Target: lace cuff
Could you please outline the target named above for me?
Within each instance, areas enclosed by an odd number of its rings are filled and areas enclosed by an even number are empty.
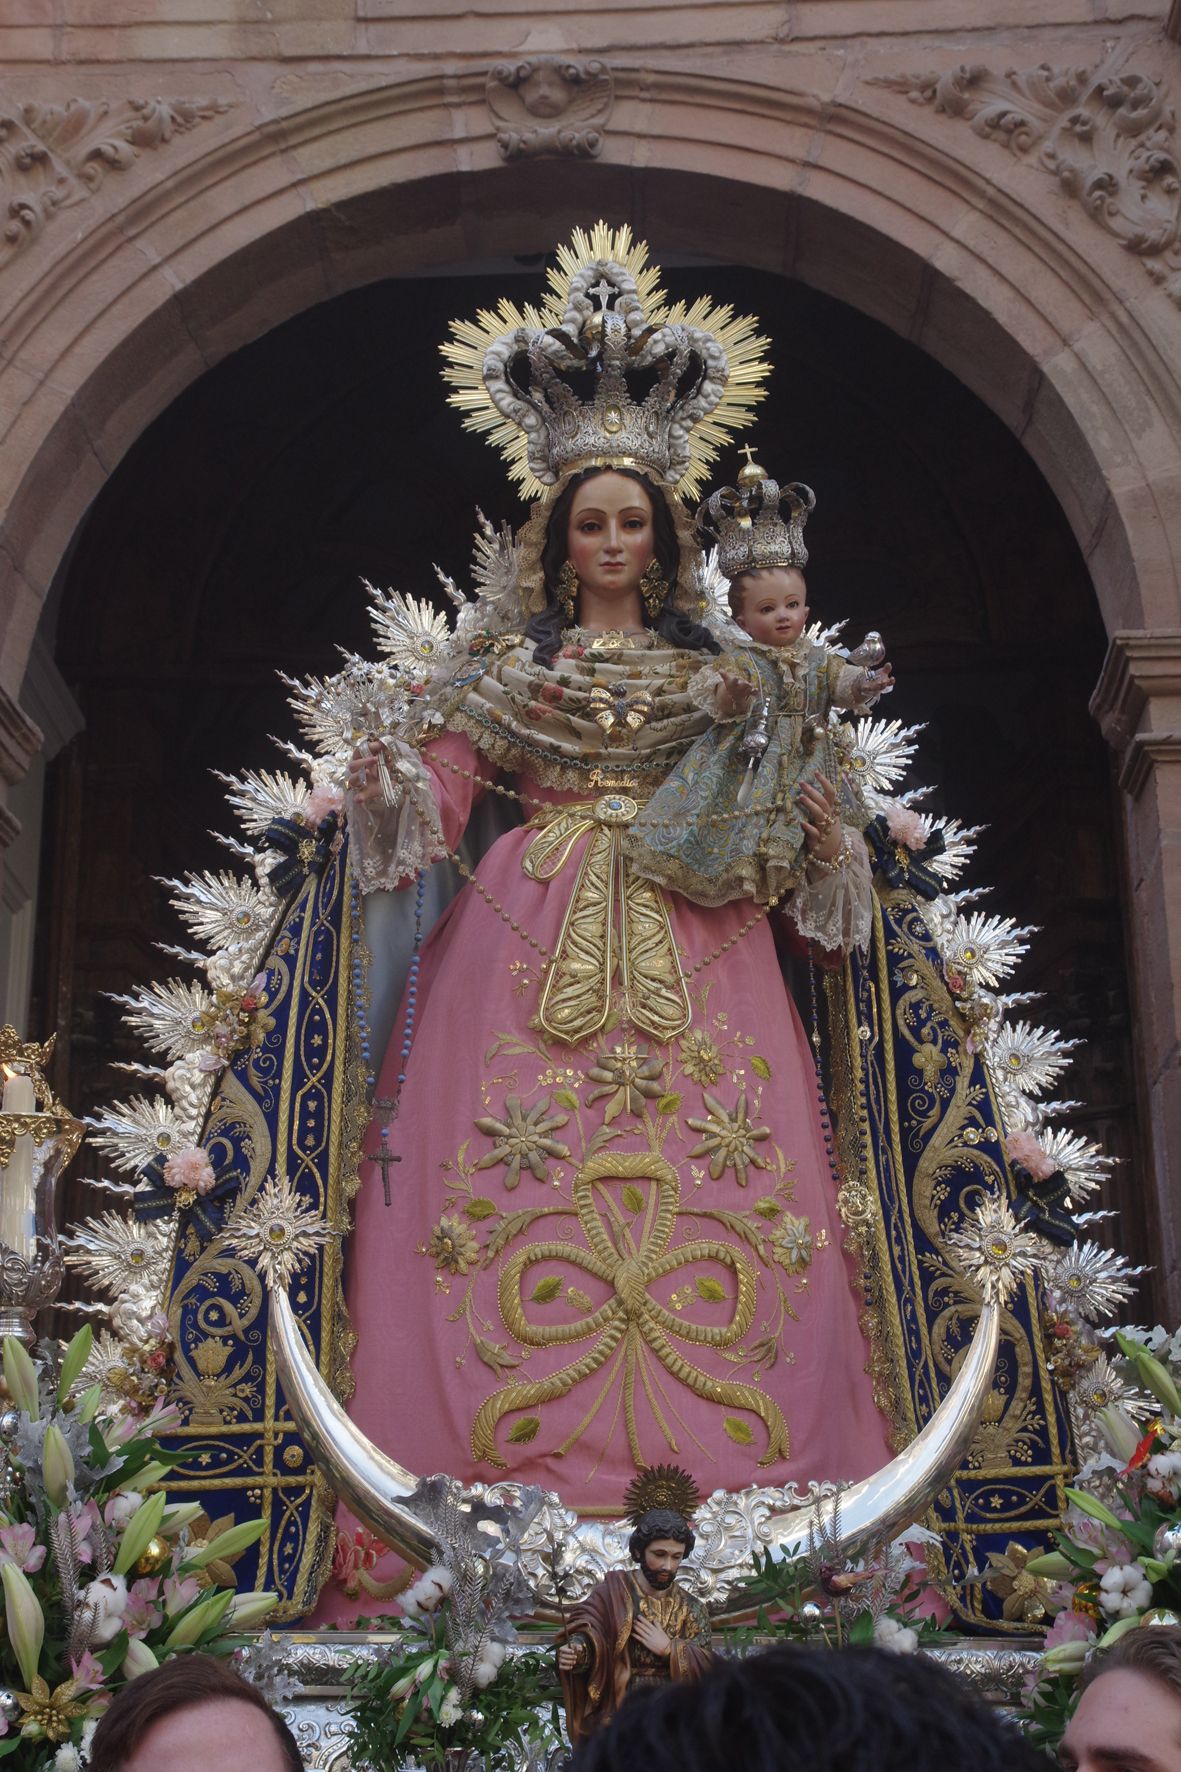
[[[385,741],[395,800],[391,805],[381,796],[363,801],[350,794],[346,796],[355,875],[363,893],[396,887],[444,854],[440,816],[432,788],[432,779],[418,754],[404,741],[390,738]]]
[[[721,671],[713,666],[707,666],[698,670],[687,685],[687,699],[716,722],[730,721],[746,718],[747,709],[738,714],[731,706],[729,689]]]
[[[854,947],[866,949],[872,929],[872,888],[869,858],[865,842],[859,833],[845,830],[845,864],[819,874],[811,864],[787,901],[786,908],[801,936],[830,952],[847,952]]]
[[[836,675],[836,680],[832,689],[832,697],[834,705],[843,709],[852,710],[860,706],[857,690],[863,687],[865,673],[862,667],[843,664]]]

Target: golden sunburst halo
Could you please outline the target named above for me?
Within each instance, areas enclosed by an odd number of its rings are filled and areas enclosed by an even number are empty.
[[[711,333],[725,352],[728,382],[717,407],[693,426],[689,446],[690,462],[676,489],[685,500],[698,498],[720,450],[751,421],[756,404],[766,396],[769,340],[759,332],[755,317],[736,314],[729,304],[716,307],[708,297],[670,305],[659,267],[648,264],[649,246],[634,239],[629,225],[615,228],[601,219],[591,230],[575,229],[569,244],[560,246],[547,275],[548,289],[540,305],[518,305],[505,297],[494,308],[480,310],[474,320],[453,320],[448,340],[441,345],[449,403],[463,414],[464,427],[483,437],[506,458],[510,477],[527,500],[548,496],[550,491],[528,467],[526,433],[497,409],[483,380],[484,358],[492,343],[522,326],[538,333],[562,324],[574,278],[588,265],[610,260],[631,277],[652,329],[667,325],[685,326]]]

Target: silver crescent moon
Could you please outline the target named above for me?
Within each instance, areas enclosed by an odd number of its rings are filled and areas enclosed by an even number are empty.
[[[359,1521],[419,1569],[437,1559],[437,1542],[408,1504],[419,1478],[372,1444],[333,1396],[310,1355],[285,1292],[276,1288],[271,1295],[271,1330],[279,1375],[290,1410],[315,1462]],[[1002,1306],[998,1300],[984,1301],[971,1346],[943,1401],[912,1443],[880,1471],[839,1493],[842,1552],[850,1557],[873,1542],[889,1539],[920,1518],[963,1461],[991,1387],[1000,1341]],[[809,1538],[830,1517],[836,1500],[828,1496],[771,1516],[762,1540],[788,1559],[807,1550]],[[535,1617],[557,1621],[557,1608],[539,1595]],[[724,1605],[714,1613],[720,1623],[729,1616]]]

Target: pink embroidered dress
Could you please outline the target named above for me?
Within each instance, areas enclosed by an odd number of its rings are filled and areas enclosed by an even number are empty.
[[[823,1478],[858,1480],[890,1459],[885,1423],[874,1404],[854,1282],[823,1137],[811,1049],[780,970],[769,913],[748,900],[705,908],[633,874],[622,841],[653,788],[706,724],[688,689],[706,655],[652,645],[646,636],[567,645],[549,670],[534,665],[531,645],[510,647],[452,696],[444,734],[421,748],[394,747],[404,795],[400,808],[353,807],[353,848],[365,890],[405,883],[415,866],[457,847],[475,802],[493,780],[523,797],[524,823],[498,838],[432,931],[421,960],[411,1053],[403,1065],[401,1014],[377,1086],[390,1099],[405,1068],[387,1206],[377,1165],[364,1165],[346,1274],[347,1304],[360,1333],[350,1412],[370,1439],[415,1471],[491,1481],[509,1476],[557,1490],[566,1504],[614,1517],[636,1466],[676,1459],[705,1492]],[[839,946],[868,903],[869,870],[859,837],[848,869],[799,886],[785,909],[805,937]],[[327,1589],[318,1616],[343,1621],[372,1606]]]

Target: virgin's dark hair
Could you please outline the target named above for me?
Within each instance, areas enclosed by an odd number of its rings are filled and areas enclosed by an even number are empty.
[[[634,1693],[611,1722],[593,1733],[574,1758],[576,1772],[733,1772],[737,1760],[747,1772],[950,1772],[1050,1772],[1050,1764],[995,1709],[976,1697],[960,1678],[919,1655],[892,1654],[875,1648],[828,1649],[785,1646],[754,1657],[721,1659],[702,1679]]]
[[[541,562],[547,601],[546,609],[529,619],[525,636],[535,642],[534,661],[548,667],[557,653],[565,617],[558,591],[558,576],[567,556],[567,535],[570,510],[579,487],[591,479],[607,471],[620,473],[643,487],[651,503],[656,557],[670,592],[654,621],[643,611],[644,626],[653,628],[674,648],[720,652],[720,647],[708,630],[671,605],[680,564],[679,546],[673,519],[666,502],[639,471],[627,468],[590,467],[572,477],[556,500],[550,514]]]
[[[660,1539],[670,1539],[680,1543],[684,1546],[686,1556],[690,1555],[695,1545],[695,1536],[687,1521],[672,1509],[651,1509],[641,1517],[628,1541],[629,1556],[637,1563],[641,1563],[649,1545]]]
[[[242,1678],[229,1663],[201,1653],[181,1654],[121,1686],[95,1731],[87,1764],[88,1772],[119,1772],[142,1744],[152,1726],[177,1711],[193,1708],[209,1702],[229,1699],[245,1703],[265,1714],[270,1723],[287,1772],[303,1772],[303,1760],[298,1746],[285,1721],[272,1709],[259,1689]]]

